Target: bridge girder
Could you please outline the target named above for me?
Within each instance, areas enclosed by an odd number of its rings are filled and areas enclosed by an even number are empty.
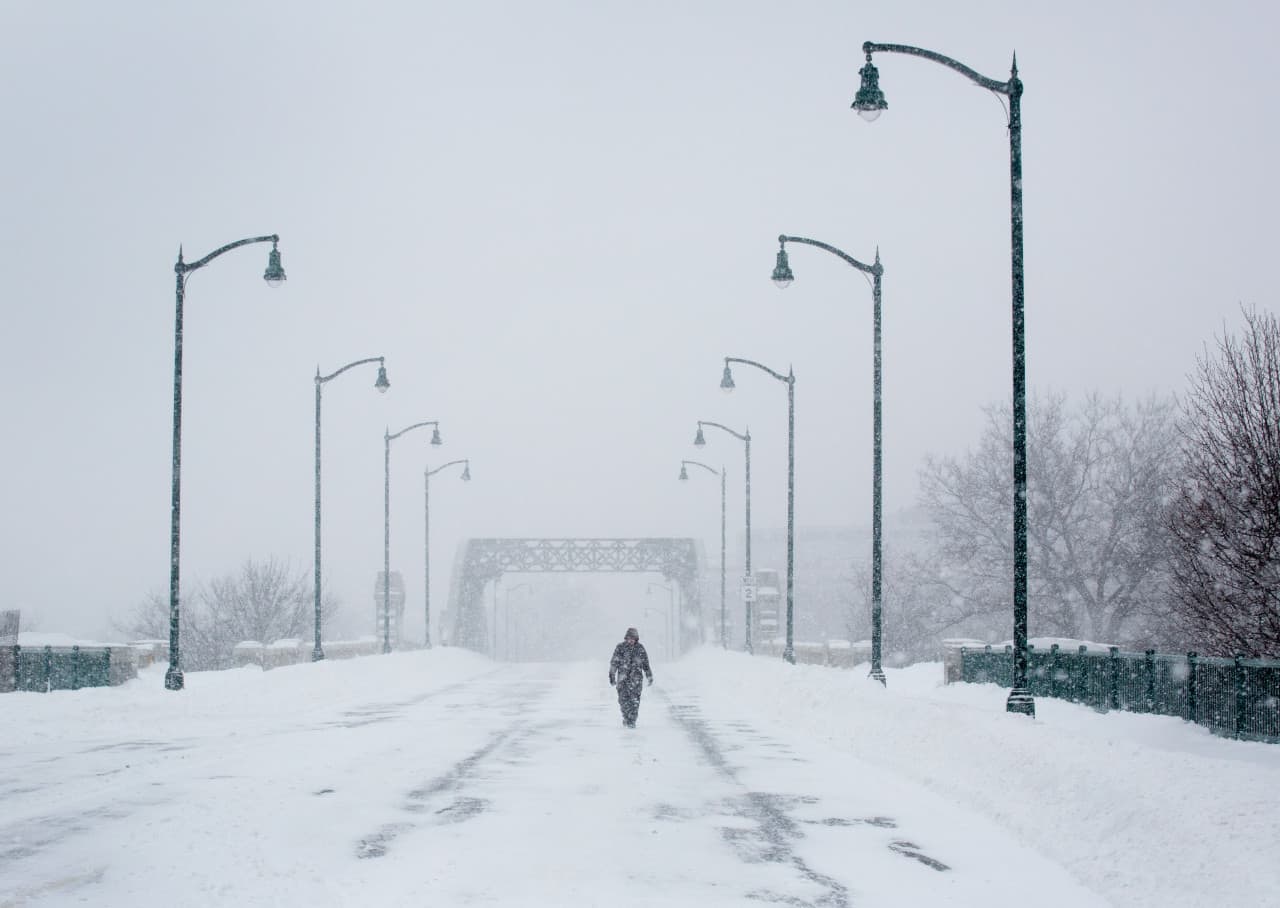
[[[507,573],[660,573],[667,581],[679,583],[682,594],[682,612],[700,613],[698,579],[700,572],[699,546],[694,539],[674,537],[647,537],[643,538],[472,538],[461,544],[455,563],[451,587],[448,636],[452,644],[482,651],[486,650],[488,632],[482,599],[485,584]],[[682,638],[697,635],[687,629],[683,620],[676,620]],[[681,639],[682,647],[691,641]]]

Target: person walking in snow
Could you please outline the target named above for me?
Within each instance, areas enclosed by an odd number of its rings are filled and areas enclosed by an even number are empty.
[[[631,627],[626,630],[623,641],[616,646],[610,662],[609,683],[616,688],[624,726],[634,729],[645,677],[652,686],[653,676],[645,647],[640,643],[637,628]]]

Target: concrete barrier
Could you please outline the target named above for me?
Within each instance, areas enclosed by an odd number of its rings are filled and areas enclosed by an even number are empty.
[[[238,667],[253,665],[268,670],[285,666],[311,662],[315,643],[294,638],[286,638],[267,644],[257,641],[242,641],[233,648],[233,662]],[[352,641],[328,641],[321,644],[326,659],[343,659],[377,654],[381,652],[381,643],[376,637],[367,637]]]
[[[985,641],[969,638],[949,638],[941,641],[944,678],[944,684],[959,683],[962,679],[961,652],[962,648],[981,649],[986,645]]]

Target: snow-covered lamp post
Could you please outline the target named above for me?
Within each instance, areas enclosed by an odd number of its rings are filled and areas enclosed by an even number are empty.
[[[745,360],[735,356],[725,356],[724,361],[724,372],[721,376],[721,390],[727,393],[733,391],[733,372],[727,365],[734,361],[758,369],[787,384],[787,643],[782,649],[782,658],[794,665],[796,660],[795,641],[795,597],[796,527],[796,377],[794,369],[787,369],[786,376],[752,360]]]
[[[181,690],[184,686],[184,677],[180,665],[180,547],[181,427],[183,324],[183,309],[187,276],[228,251],[246,245],[267,242],[273,243],[264,277],[268,286],[277,287],[286,279],[278,250],[278,234],[242,239],[223,246],[195,262],[185,263],[181,247],[174,269],[176,277],[172,458],[170,565],[170,662],[165,677],[165,687],[169,690]]]
[[[675,626],[677,615],[674,586],[670,586],[656,583],[648,583],[645,594],[651,595],[654,589],[661,589],[668,593],[669,608],[664,610],[653,607],[646,607],[645,611],[646,617],[650,610],[663,614],[665,619],[665,629],[667,637],[665,642],[668,659],[675,659]]]
[[[785,376],[755,361],[734,357],[726,357],[720,388],[728,393],[735,389],[730,363],[735,362],[752,366],[770,375],[788,386],[788,472],[787,497],[786,588],[786,640],[782,657],[791,664],[795,663],[794,648],[794,482],[795,468],[794,445],[794,398],[795,376],[791,368]]]
[[[465,482],[470,482],[469,458],[448,462],[434,469],[424,469],[424,614],[425,622],[424,639],[426,648],[431,648],[430,622],[430,563],[429,559],[430,519],[429,513],[430,499],[430,477],[446,468],[457,465],[464,465],[460,479]]]
[[[528,582],[520,582],[504,590],[503,607],[503,632],[505,655],[506,661],[511,661],[513,654],[513,650],[511,641],[513,624],[510,599],[513,592],[524,589],[530,597],[535,592],[533,584]],[[496,643],[497,617],[495,612],[495,637],[494,658],[497,654]],[[517,632],[523,632],[517,621]]]
[[[783,290],[793,282],[794,277],[789,265],[786,243],[791,242],[810,245],[832,253],[865,275],[870,275],[873,294],[873,430],[872,533],[872,663],[870,675],[883,684],[887,683],[882,668],[882,394],[881,293],[883,269],[877,249],[873,265],[868,265],[850,256],[834,246],[808,238],[779,235],[780,247],[771,280]]]
[[[687,466],[694,465],[720,477],[721,518],[720,525],[721,532],[720,561],[720,611],[721,625],[720,636],[722,648],[727,648],[726,576],[726,473],[723,467],[719,470],[697,461],[683,460],[678,480],[683,481],[688,481]]]
[[[1020,104],[1023,90],[1014,55],[1009,81],[1002,82],[988,78],[953,59],[932,51],[905,45],[868,42],[863,45],[866,62],[860,73],[862,81],[852,106],[865,119],[872,122],[888,106],[878,83],[878,72],[872,61],[872,54],[878,52],[907,54],[930,60],[955,70],[977,85],[1008,98],[1010,158],[1012,325],[1013,447],[1013,546],[1014,670],[1013,685],[1006,704],[1008,711],[1034,716],[1034,701],[1027,683],[1028,651],[1027,640],[1027,506],[1026,451],[1023,220]]]
[[[314,641],[312,661],[324,660],[321,637],[321,575],[321,391],[324,384],[354,367],[378,362],[379,368],[374,387],[381,393],[385,393],[390,387],[385,368],[384,357],[379,356],[354,361],[328,375],[321,375],[318,366],[315,377],[315,434],[314,507]]]
[[[410,425],[396,433],[392,434],[387,429],[384,433],[384,563],[383,586],[384,628],[383,654],[391,653],[390,638],[390,593],[391,579],[389,565],[389,516],[390,506],[389,473],[390,445],[392,441],[414,429],[429,425],[434,427],[430,443],[437,446],[442,444],[438,420],[429,420]]]
[[[745,450],[745,558],[744,573],[747,578],[752,576],[751,545],[751,439],[749,428],[741,434],[719,423],[699,419],[697,432],[694,441],[695,446],[704,446],[706,442],[702,429],[705,425],[720,429],[743,442]],[[749,654],[753,652],[752,635],[752,604],[748,601],[745,605],[745,626],[744,649]]]

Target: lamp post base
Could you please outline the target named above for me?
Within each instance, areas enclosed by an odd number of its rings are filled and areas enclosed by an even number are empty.
[[[788,646],[783,649],[782,658],[788,663],[794,665],[795,663],[795,658],[794,649],[790,646]]]
[[[320,646],[316,646],[313,650],[312,657],[312,662],[323,661],[325,658],[324,652]]]
[[[882,668],[878,667],[874,667],[869,674],[869,677],[879,682],[883,686],[887,686],[887,680]]]
[[[174,667],[170,667],[167,671],[165,677],[165,689],[175,691],[182,690],[184,686],[184,676],[182,671]]]
[[[1015,687],[1011,691],[1006,702],[1006,712],[1022,714],[1034,718],[1035,714],[1034,699],[1028,689]]]

